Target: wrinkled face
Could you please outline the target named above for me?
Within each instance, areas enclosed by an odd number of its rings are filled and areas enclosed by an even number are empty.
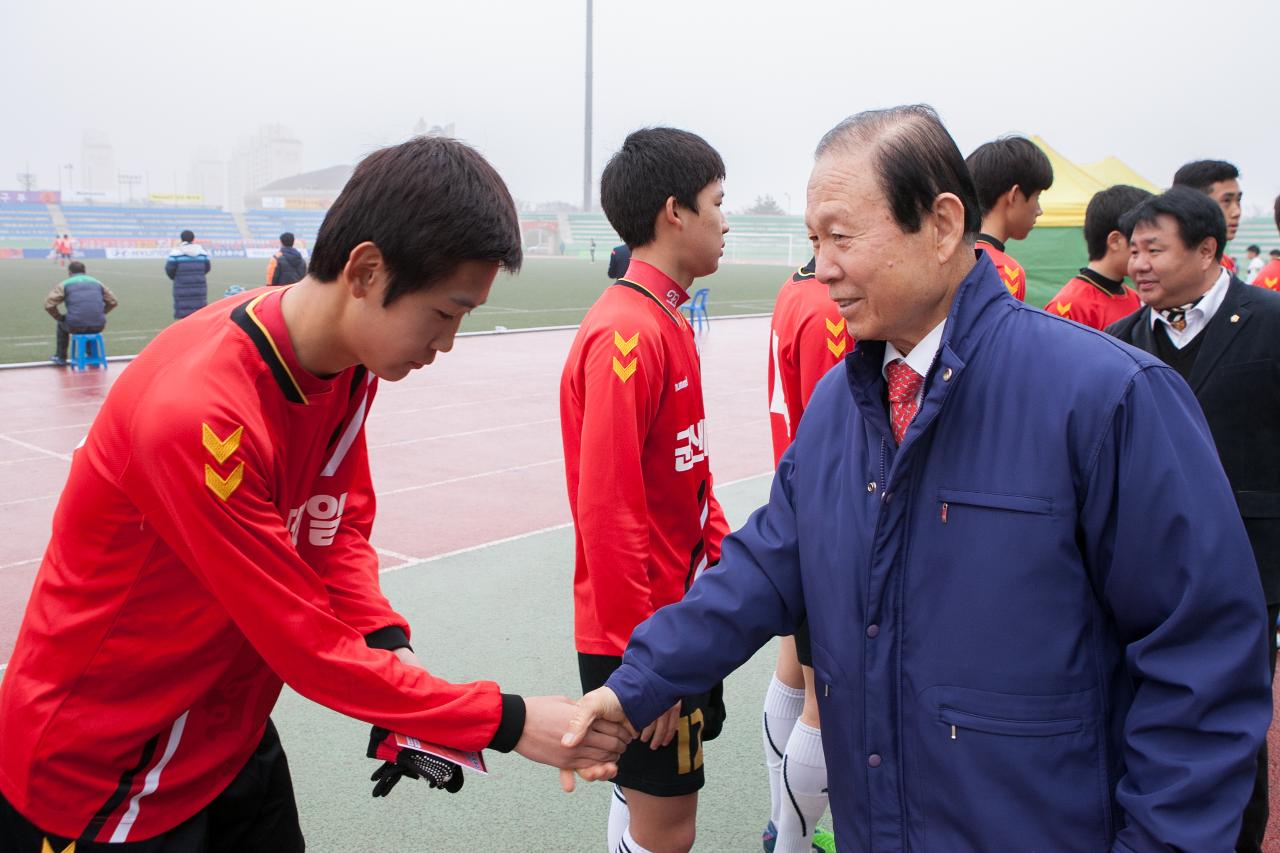
[[[722,180],[715,180],[700,191],[696,199],[698,208],[696,213],[682,208],[681,213],[686,226],[683,233],[682,248],[682,257],[695,278],[711,275],[717,270],[725,246],[724,236],[730,230],[722,208],[724,193]]]
[[[426,289],[403,294],[388,306],[384,306],[385,279],[375,284],[361,300],[351,341],[360,362],[381,379],[395,381],[404,378],[411,371],[432,363],[437,353],[450,351],[461,321],[471,310],[485,302],[498,270],[497,261],[465,261],[447,278]]]
[[[1228,241],[1234,239],[1238,228],[1242,213],[1242,192],[1237,180],[1232,179],[1213,183],[1209,189],[1208,194],[1220,207],[1226,220]]]
[[[1033,228],[1042,212],[1039,202],[1041,191],[1037,190],[1029,198],[1019,189],[1015,189],[1013,195],[1013,201],[1010,207],[1008,219],[1009,238],[1013,240],[1020,240],[1025,239]]]
[[[837,304],[851,335],[857,339],[915,343],[931,330],[940,303],[949,299],[948,287],[936,263],[936,244],[930,217],[916,234],[905,233],[895,220],[881,190],[870,151],[832,151],[816,163],[809,182],[805,220],[816,259],[816,278],[828,286],[830,296]]]
[[[1135,226],[1131,240],[1128,272],[1143,302],[1157,310],[1180,306],[1195,299],[1213,283],[1207,279],[1209,271],[1216,267],[1214,240],[1207,237],[1198,247],[1189,248],[1184,245],[1178,232],[1177,221],[1171,216],[1160,214],[1155,224],[1139,223]]]

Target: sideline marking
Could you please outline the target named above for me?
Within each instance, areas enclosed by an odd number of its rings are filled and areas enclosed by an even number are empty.
[[[13,438],[8,435],[0,435],[0,439],[5,440],[29,450],[66,461],[71,461],[71,456],[68,454],[62,454]]]

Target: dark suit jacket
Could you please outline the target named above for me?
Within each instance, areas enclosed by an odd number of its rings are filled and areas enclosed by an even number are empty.
[[[1233,275],[1222,304],[1201,334],[1205,336],[1188,381],[1204,412],[1224,468],[1232,487],[1255,555],[1268,605],[1280,603],[1280,294],[1245,284]],[[1156,349],[1149,308],[1145,308],[1111,325],[1106,331],[1119,339],[1155,355]]]

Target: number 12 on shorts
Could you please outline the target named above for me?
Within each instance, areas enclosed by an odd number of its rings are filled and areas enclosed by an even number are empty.
[[[678,751],[678,774],[687,774],[702,767],[703,763],[702,734],[704,717],[702,708],[697,708],[690,714],[679,718],[677,737]]]

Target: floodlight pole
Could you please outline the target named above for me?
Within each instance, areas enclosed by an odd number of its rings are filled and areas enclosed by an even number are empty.
[[[584,147],[583,199],[582,208],[584,212],[592,210],[592,77],[593,51],[592,42],[593,20],[593,0],[586,0],[585,84]]]

